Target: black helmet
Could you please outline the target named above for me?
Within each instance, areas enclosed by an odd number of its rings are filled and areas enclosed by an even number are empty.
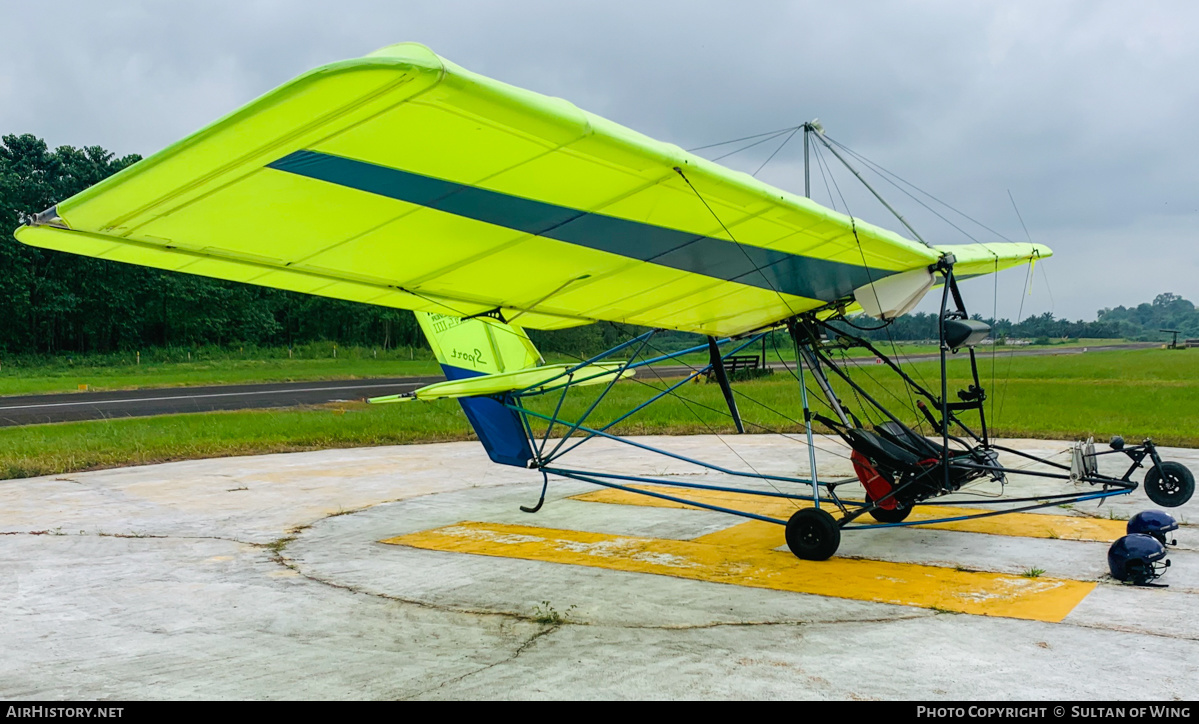
[[[1159,510],[1148,510],[1136,514],[1127,522],[1127,534],[1149,534],[1165,545],[1174,545],[1177,541],[1166,541],[1166,532],[1177,530],[1179,526],[1177,522],[1171,515]]]
[[[1112,576],[1118,580],[1136,585],[1145,585],[1163,574],[1169,565],[1169,561],[1163,561],[1167,554],[1165,546],[1155,538],[1146,534],[1137,533],[1125,536],[1119,539],[1109,548],[1108,555],[1109,568]]]

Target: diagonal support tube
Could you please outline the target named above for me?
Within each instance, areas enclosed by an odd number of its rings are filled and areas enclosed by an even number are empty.
[[[710,367],[719,384],[738,433],[745,434],[744,426],[737,407],[718,345],[714,337],[708,336],[707,340],[710,359]]]

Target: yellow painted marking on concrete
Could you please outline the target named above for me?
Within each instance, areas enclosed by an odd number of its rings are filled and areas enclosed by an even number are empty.
[[[386,539],[383,543],[433,550],[586,566],[817,595],[938,609],[972,614],[1060,622],[1097,584],[1045,577],[1027,578],[1005,574],[960,571],[950,568],[914,564],[835,558],[822,562],[800,561],[788,552],[740,546],[713,545],[692,541],[666,540],[480,522],[465,522],[450,526]]]
[[[922,527],[1006,536],[1111,542],[1126,534],[1126,523],[1121,521],[1072,516],[1030,513],[1011,513],[999,516],[955,522],[930,524]],[[721,491],[687,490],[662,486],[644,486],[644,489],[692,499],[699,502],[733,508],[785,520],[800,507],[810,507],[810,503]],[[576,500],[614,504],[677,508],[695,507],[615,489],[602,489],[571,497]],[[993,510],[939,505],[918,507],[909,515],[909,521],[979,514]],[[860,521],[866,524],[875,523],[867,514]]]
[[[764,549],[776,548],[786,544],[784,528],[777,524],[755,520],[751,520],[709,534],[692,539],[693,542],[714,545],[748,547]]]

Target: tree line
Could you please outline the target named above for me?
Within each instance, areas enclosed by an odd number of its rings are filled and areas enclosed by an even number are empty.
[[[384,348],[425,346],[425,342],[411,312],[159,270],[30,247],[16,241],[11,232],[19,226],[21,215],[41,211],[140,160],[137,154],[120,157],[98,146],[49,148],[43,139],[27,134],[0,137],[0,352],[29,354],[100,353],[156,347],[190,347],[210,345],[290,346],[320,341]],[[1135,308],[1101,309],[1096,322],[1073,322],[1046,314],[1019,321],[995,320],[996,335],[1033,338],[1090,337],[1160,338],[1157,328],[1181,329],[1187,336],[1199,336],[1199,314],[1192,303],[1174,294],[1165,294]],[[531,334],[543,351],[584,355],[598,353],[640,331],[631,325],[597,324],[575,329]],[[898,319],[888,328],[893,340],[935,339],[935,314],[915,314]],[[655,346],[676,348],[697,342],[697,336],[672,333],[656,340]],[[884,339],[885,331],[870,333]]]
[[[974,318],[992,325],[992,336],[999,341],[1018,339],[1044,342],[1053,340],[1087,338],[1125,339],[1156,341],[1168,339],[1170,335],[1163,333],[1163,329],[1179,330],[1181,338],[1199,338],[1199,313],[1193,303],[1174,293],[1161,293],[1154,300],[1132,307],[1105,308],[1098,311],[1096,320],[1091,322],[1075,321],[1056,317],[1050,311],[1014,322],[1005,318],[998,319],[986,318],[976,314]],[[866,337],[878,340],[937,340],[936,313],[914,313],[898,318],[885,328],[867,332]]]

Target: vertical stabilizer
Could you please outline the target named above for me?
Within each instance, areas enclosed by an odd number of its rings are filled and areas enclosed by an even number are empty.
[[[488,317],[465,319],[424,312],[416,312],[416,317],[439,363],[477,374],[491,374],[517,371],[538,366],[543,360],[523,329]],[[451,378],[447,372],[448,379],[456,379],[466,375]]]
[[[543,360],[523,329],[488,317],[465,319],[416,311],[416,318],[448,380],[522,370],[538,366]],[[527,435],[516,413],[495,399],[483,397],[459,399],[473,428],[493,462],[524,467],[533,456]]]

